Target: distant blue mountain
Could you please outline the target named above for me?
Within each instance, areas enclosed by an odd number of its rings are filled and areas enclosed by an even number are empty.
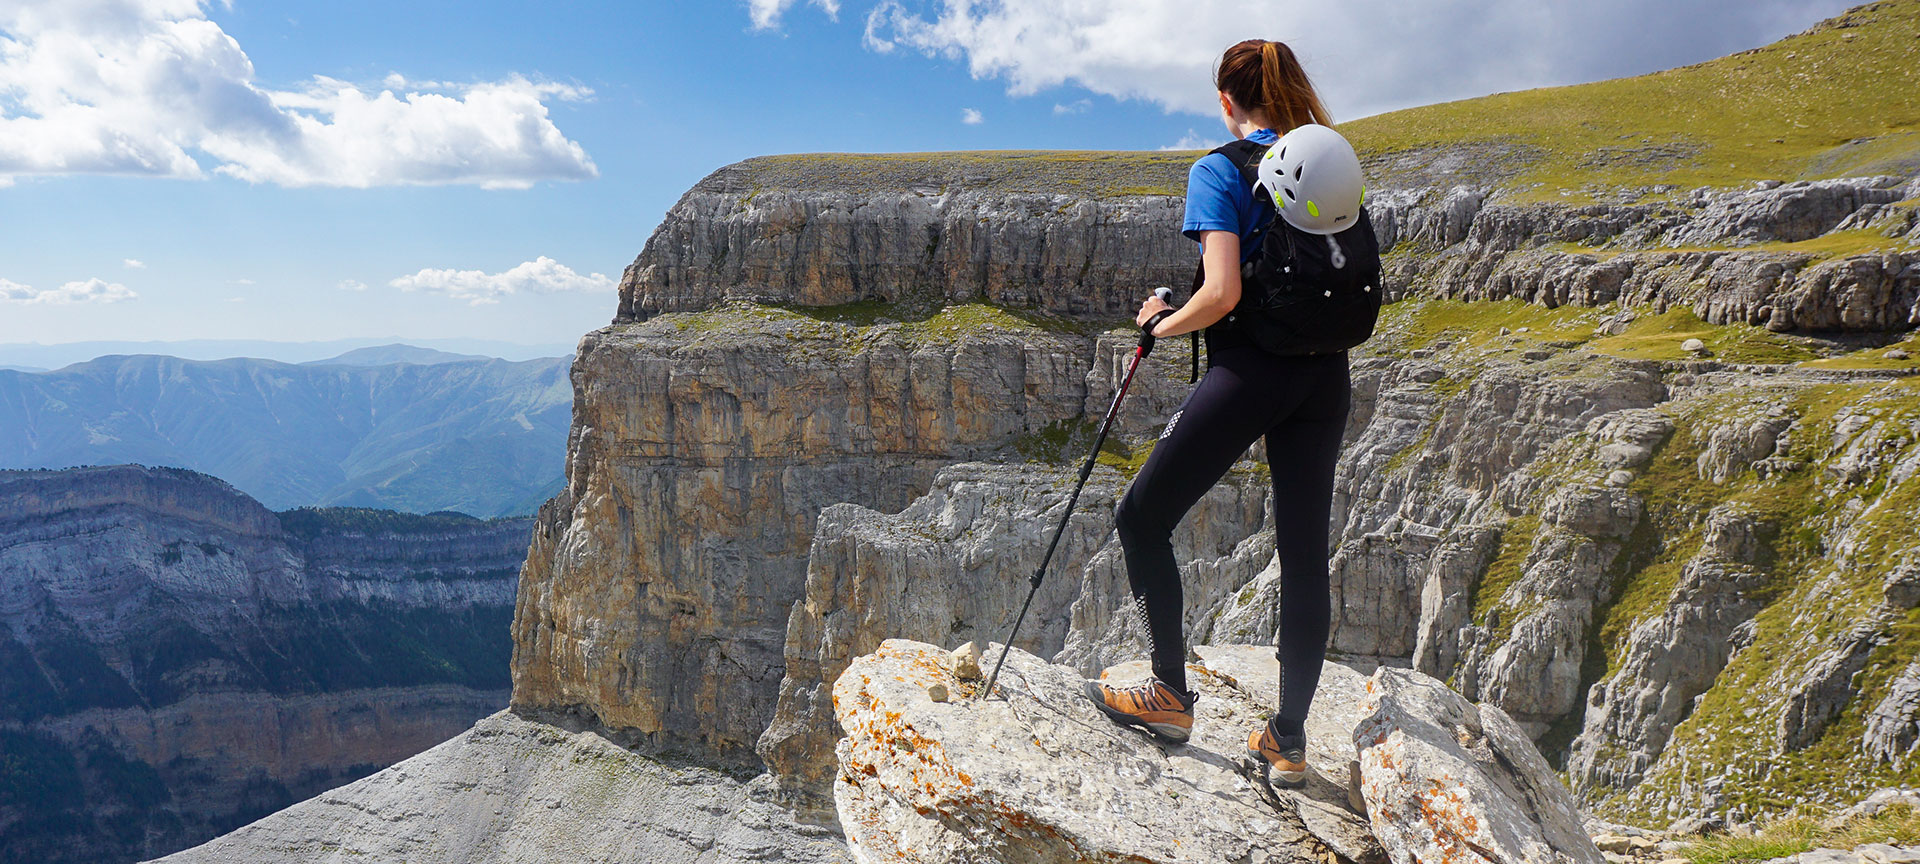
[[[367,366],[406,363],[426,365],[491,359],[483,355],[461,354],[404,344],[391,344],[355,349],[327,359],[310,361],[300,365],[344,365]]]
[[[362,506],[416,512],[451,510],[484,517],[530,513],[560,486],[572,396],[565,357],[513,362],[491,359],[353,365],[348,362],[299,365],[252,359],[194,361],[164,356],[105,356],[49,372],[0,371],[0,468],[53,468],[128,462],[189,468],[219,477],[276,510],[304,506]]]
[[[391,336],[308,342],[286,342],[262,340],[217,339],[172,341],[101,341],[52,344],[20,343],[0,343],[0,367],[24,367],[38,369],[56,369],[102,356],[148,354],[195,360],[211,360],[242,357],[274,360],[287,363],[302,363],[329,358],[354,350],[403,343],[412,346],[462,354],[520,360],[571,355],[574,346],[567,344],[531,345],[479,339],[403,339]]]

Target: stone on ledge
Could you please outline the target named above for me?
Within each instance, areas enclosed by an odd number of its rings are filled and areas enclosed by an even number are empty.
[[[1374,831],[1397,864],[1445,862],[1452,864],[1600,864],[1605,858],[1584,831],[1577,803],[1514,720],[1494,705],[1471,703],[1439,682],[1407,670],[1382,668],[1368,681],[1366,710],[1371,714],[1352,733],[1359,753],[1362,792]]]

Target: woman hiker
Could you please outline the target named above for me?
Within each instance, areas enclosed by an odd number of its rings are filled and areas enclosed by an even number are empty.
[[[1297,787],[1306,780],[1305,721],[1319,679],[1331,623],[1327,540],[1335,465],[1349,409],[1348,347],[1370,335],[1379,303],[1378,249],[1360,204],[1364,192],[1352,148],[1327,126],[1330,118],[1292,51],[1283,43],[1254,39],[1230,46],[1219,61],[1215,78],[1223,119],[1237,141],[1202,157],[1190,168],[1183,233],[1200,243],[1204,278],[1188,302],[1176,310],[1155,297],[1144,301],[1135,321],[1160,339],[1205,328],[1209,369],[1172,418],[1118,506],[1115,518],[1133,597],[1150,637],[1152,678],[1125,689],[1088,681],[1085,692],[1109,717],[1179,743],[1190,736],[1196,694],[1186,689],[1182,588],[1170,536],[1187,511],[1255,441],[1265,438],[1271,471],[1277,553],[1282,568],[1278,656],[1282,683],[1278,712],[1247,739],[1248,761],[1270,785]],[[1311,297],[1280,316],[1251,308],[1242,298],[1275,297],[1290,291]],[[1322,328],[1345,333],[1327,339]]]

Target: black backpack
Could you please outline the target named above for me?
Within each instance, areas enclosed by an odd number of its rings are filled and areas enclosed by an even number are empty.
[[[1280,355],[1309,355],[1341,352],[1362,344],[1372,335],[1382,303],[1382,270],[1378,241],[1364,207],[1356,224],[1333,235],[1317,235],[1295,228],[1278,215],[1265,189],[1258,184],[1258,163],[1269,147],[1242,139],[1215,149],[1238,168],[1244,182],[1253,187],[1255,203],[1272,215],[1252,257],[1243,256],[1241,297],[1233,310],[1210,328],[1241,335],[1268,352]],[[1204,280],[1204,263],[1196,272],[1192,289],[1197,291]],[[1335,267],[1333,244],[1337,244],[1345,264]]]

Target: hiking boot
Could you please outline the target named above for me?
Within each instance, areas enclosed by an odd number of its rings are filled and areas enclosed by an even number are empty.
[[[1251,732],[1247,746],[1247,762],[1249,770],[1256,772],[1262,783],[1267,785],[1270,792],[1274,787],[1296,789],[1305,785],[1307,770],[1304,735],[1276,736],[1269,723]]]
[[[1182,694],[1156,677],[1149,677],[1146,681],[1133,687],[1115,688],[1098,681],[1085,681],[1084,691],[1087,697],[1108,716],[1118,723],[1141,727],[1156,736],[1174,742],[1186,742],[1190,736],[1193,723],[1193,704],[1197,694]]]

